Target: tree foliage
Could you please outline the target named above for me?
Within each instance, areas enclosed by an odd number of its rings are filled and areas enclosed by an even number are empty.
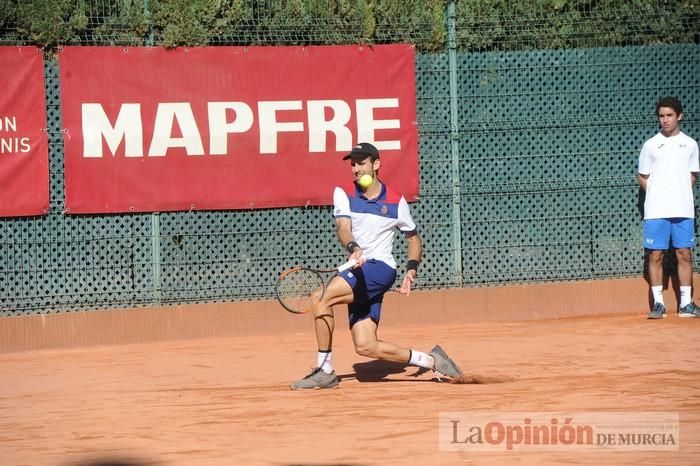
[[[629,45],[647,45],[663,43],[680,43],[697,42],[700,29],[700,9],[695,0],[536,0],[520,1],[498,0],[467,0],[457,3],[458,28],[457,26],[458,42],[463,50],[508,50],[574,48]]]
[[[30,0],[28,1],[18,1],[15,10],[15,19],[18,33],[23,36],[28,37],[31,42],[44,46],[52,46],[57,44],[75,41],[78,37],[79,32],[85,28],[88,20],[82,5],[77,5],[73,0]]]
[[[25,43],[48,47],[64,44],[112,45],[116,44],[177,46],[182,45],[309,45],[363,43],[367,44],[408,42],[425,51],[445,50],[448,34],[446,16],[448,0],[1,0],[0,5],[0,43]],[[467,51],[540,49],[697,42],[700,29],[700,10],[697,0],[458,0],[456,4],[456,42],[459,49]]]

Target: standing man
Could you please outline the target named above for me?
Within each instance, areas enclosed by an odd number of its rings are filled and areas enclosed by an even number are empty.
[[[355,267],[333,278],[328,285],[326,292],[313,311],[318,348],[316,368],[308,375],[292,384],[291,389],[334,388],[340,383],[332,364],[332,340],[335,324],[332,306],[347,303],[351,334],[356,352],[362,356],[404,363],[432,370],[440,377],[458,378],[463,373],[438,344],[427,354],[378,339],[377,334],[384,294],[392,287],[396,278],[396,262],[392,254],[394,238],[397,229],[403,233],[408,242],[407,270],[398,291],[406,295],[410,293],[422,255],[422,243],[405,198],[389,189],[378,177],[381,164],[378,150],[370,143],[359,143],[342,160],[349,160],[354,182],[345,189],[336,187],[334,193],[334,215],[338,240],[342,246],[357,263]]]
[[[646,193],[644,208],[644,247],[649,250],[648,263],[649,279],[654,302],[652,309],[648,314],[648,319],[660,319],[666,317],[666,310],[663,299],[663,253],[669,246],[669,239],[676,251],[680,289],[679,317],[700,317],[700,308],[692,302],[692,272],[691,249],[696,243],[694,233],[694,201],[693,188],[700,170],[698,143],[680,130],[680,122],[683,117],[682,106],[679,100],[673,97],[664,97],[657,102],[656,113],[661,129],[659,133],[645,142],[641,150],[638,169],[640,186]]]

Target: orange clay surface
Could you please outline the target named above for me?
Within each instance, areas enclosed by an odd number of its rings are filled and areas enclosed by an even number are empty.
[[[162,342],[0,354],[0,466],[147,465],[449,465],[460,464],[515,465],[681,465],[700,464],[700,321],[672,316],[662,321],[646,321],[642,315],[618,315],[504,323],[484,322],[425,327],[380,327],[381,338],[426,351],[439,341],[474,384],[436,384],[429,372],[414,377],[417,368],[368,360],[354,354],[345,320],[338,319],[334,357],[336,370],[343,380],[339,389],[298,392],[287,389],[288,383],[305,374],[316,358],[312,333]],[[680,414],[680,447],[673,452],[643,452],[558,451],[510,452],[439,451],[438,414],[447,411],[536,412],[610,412],[668,411]]]

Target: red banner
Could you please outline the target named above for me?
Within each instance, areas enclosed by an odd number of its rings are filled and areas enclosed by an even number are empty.
[[[48,139],[46,129],[46,113],[43,72],[43,53],[35,47],[0,47],[0,217],[24,216],[48,213],[49,200]]]
[[[67,211],[74,213],[238,209],[331,204],[333,187],[351,181],[350,165],[341,159],[358,142],[373,142],[381,152],[381,178],[412,201],[418,192],[417,130],[416,125],[414,51],[410,45],[380,46],[257,47],[161,48],[65,47],[59,54],[63,124],[65,129],[65,187]]]

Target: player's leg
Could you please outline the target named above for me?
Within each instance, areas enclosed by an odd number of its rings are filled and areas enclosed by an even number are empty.
[[[649,253],[648,266],[650,286],[655,287],[662,286],[663,278],[663,259],[665,251],[663,250],[650,250]],[[655,295],[655,302],[659,302],[663,303],[663,295]]]
[[[676,255],[678,266],[678,274],[680,293],[679,312],[679,316],[684,317],[700,317],[700,309],[692,301],[692,257],[691,248],[695,246],[694,223],[694,219],[686,218],[682,219],[673,219],[672,226],[671,241],[676,250]]]
[[[348,305],[348,318],[355,349],[358,354],[368,357],[406,363],[432,369],[435,361],[428,354],[401,347],[392,343],[379,340],[377,336],[377,330],[381,315],[381,310],[384,294],[394,285],[396,278],[396,270],[382,261],[370,260],[364,264],[361,269],[357,269],[350,275],[344,277],[353,288],[354,296],[353,302]]]
[[[692,287],[692,277],[691,250],[688,248],[680,248],[676,249],[676,253],[678,272],[679,283],[681,287]]]
[[[671,231],[671,222],[667,219],[648,219],[644,221],[644,247],[649,250],[648,259],[648,272],[651,291],[654,301],[653,307],[646,317],[650,319],[656,319],[665,318],[666,312],[663,297],[663,259],[665,250],[668,248]]]
[[[353,300],[353,291],[348,282],[339,277],[335,277],[328,285],[324,295],[313,312],[315,331],[319,351],[318,362],[318,367],[323,367],[326,372],[332,372],[332,366],[331,362],[332,358],[332,341],[335,324],[333,306],[339,304],[350,304]]]
[[[456,378],[462,375],[461,371],[438,344],[429,354],[412,349],[405,348],[392,343],[381,340],[377,337],[378,321],[378,310],[369,308],[365,317],[351,323],[351,332],[356,352],[362,356],[404,363],[435,371],[438,377],[444,376]],[[377,307],[382,303],[376,303],[372,305]],[[356,309],[355,316],[361,315]],[[360,307],[356,303],[352,307]]]
[[[356,353],[368,357],[400,362],[407,362],[411,351],[390,343],[379,341],[377,337],[377,328],[381,313],[381,309],[384,293],[393,286],[396,278],[396,270],[381,261],[369,260],[362,267],[341,275],[353,292],[353,300],[348,305],[349,322]]]
[[[389,342],[382,341],[377,338],[377,331],[378,325],[372,318],[367,317],[352,324],[351,332],[354,345],[357,354],[367,357],[405,363],[409,362],[412,351]],[[426,367],[432,368],[432,361],[426,361]],[[381,305],[376,302],[376,306]]]
[[[377,336],[377,331],[381,316],[381,309],[384,293],[394,284],[396,277],[396,270],[379,261],[370,261],[354,276],[355,284],[354,289],[355,299],[353,303],[348,305],[349,321],[356,352],[367,357],[376,358],[399,362],[434,370],[440,375],[444,375],[455,378],[461,375],[461,371],[438,345],[428,354],[415,350],[406,348],[381,340]]]
[[[314,325],[318,348],[316,366],[310,374],[291,384],[291,389],[306,389],[333,388],[338,386],[339,382],[332,365],[332,341],[335,324],[333,306],[337,304],[347,304],[353,302],[353,290],[346,280],[339,277],[334,277],[327,286],[326,291],[313,312],[314,320]]]
[[[405,348],[390,342],[380,340],[377,335],[378,326],[381,310],[381,302],[374,303],[352,304],[353,309],[350,314],[351,332],[355,350],[360,356],[404,363],[433,370],[435,366],[435,360],[431,355],[416,350]]]

